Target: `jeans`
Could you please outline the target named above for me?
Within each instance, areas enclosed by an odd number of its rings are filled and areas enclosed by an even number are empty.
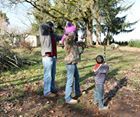
[[[74,90],[75,96],[77,96],[81,94],[79,82],[79,71],[78,73],[77,65],[75,64],[68,64],[66,65],[67,71],[67,78],[65,92],[65,101],[68,102],[72,99],[71,94],[72,94],[73,82],[74,84]]]
[[[104,106],[103,102],[104,96],[104,84],[95,84],[94,95],[94,103],[98,103],[99,107],[99,108],[103,108]]]
[[[56,67],[56,58],[54,57],[48,57],[46,56],[42,58],[42,62],[44,67],[44,96],[46,96],[51,92],[55,90],[55,81]]]

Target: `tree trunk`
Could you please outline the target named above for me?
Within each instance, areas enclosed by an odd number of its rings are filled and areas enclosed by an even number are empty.
[[[106,41],[106,45],[109,46],[109,41],[111,40],[111,36],[109,32],[107,34]]]
[[[96,36],[96,47],[100,46],[99,45],[99,41],[100,37],[97,31]]]
[[[106,44],[104,44],[104,58],[106,62]]]
[[[92,30],[91,32],[87,26],[86,34],[87,32],[86,45],[89,47],[93,46],[92,35]]]
[[[101,31],[100,24],[101,20],[100,19],[98,8],[95,10],[97,10],[95,14],[96,20],[96,35],[95,33],[96,37],[96,45],[98,48],[99,44],[99,41],[101,37],[100,36]]]
[[[96,47],[100,46],[99,45],[98,39],[96,39]]]

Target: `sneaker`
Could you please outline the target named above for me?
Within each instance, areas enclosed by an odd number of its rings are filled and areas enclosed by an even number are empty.
[[[107,108],[109,107],[105,106],[101,108],[99,108],[100,111],[107,110],[109,109]]]
[[[74,99],[72,99],[68,102],[65,103],[69,104],[76,104],[78,101]]]
[[[94,101],[93,100],[93,104],[96,105],[99,103]]]

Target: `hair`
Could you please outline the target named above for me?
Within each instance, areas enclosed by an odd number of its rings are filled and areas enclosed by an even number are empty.
[[[66,26],[70,27],[70,26],[74,25],[70,22],[67,22]]]
[[[51,32],[53,32],[54,24],[52,21],[50,21],[46,22],[46,23],[49,28]]]
[[[73,32],[69,33],[68,33],[66,37],[66,39],[71,40],[71,41],[75,39],[75,33]]]
[[[99,64],[101,64],[105,62],[104,59],[105,58],[101,55],[98,55],[96,58],[96,62]]]
[[[51,27],[54,27],[54,23],[51,21],[49,21],[45,23],[47,24],[47,25]]]

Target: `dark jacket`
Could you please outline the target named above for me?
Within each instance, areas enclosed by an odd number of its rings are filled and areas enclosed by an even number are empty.
[[[41,53],[43,57],[45,54],[45,53],[50,52],[52,52],[52,35],[54,37],[55,41],[57,41],[61,40],[61,36],[55,35],[57,34],[51,33],[49,31],[49,26],[46,24],[41,24],[39,28],[39,32],[41,47]]]

